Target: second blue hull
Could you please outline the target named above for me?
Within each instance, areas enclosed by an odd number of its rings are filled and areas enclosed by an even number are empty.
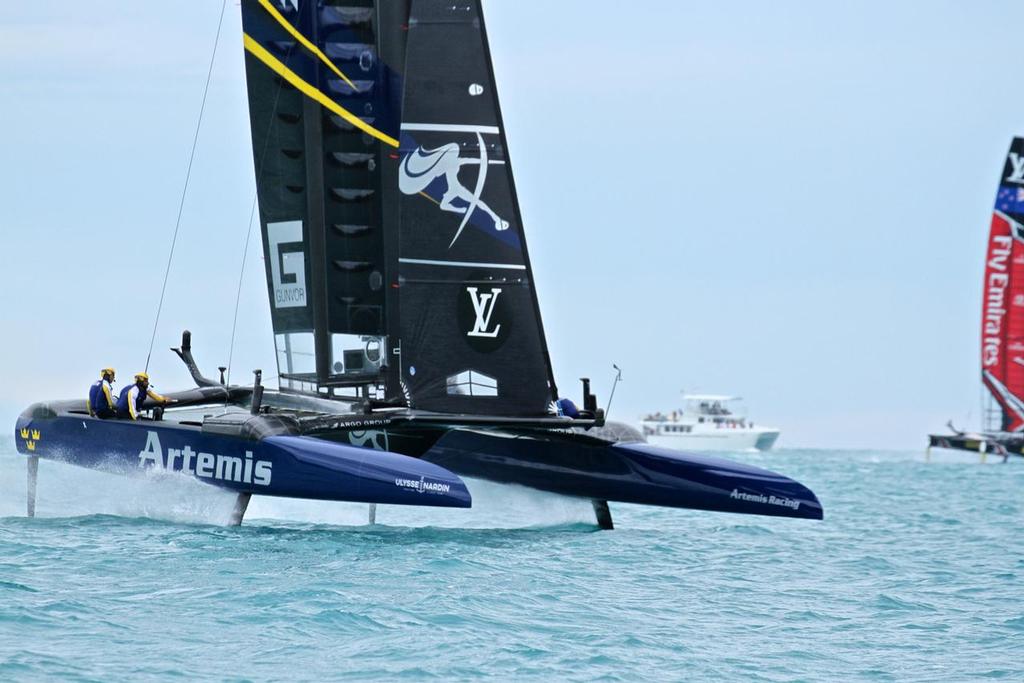
[[[659,448],[642,443],[609,443],[576,434],[497,434],[481,430],[451,430],[421,457],[463,476],[523,485],[542,490],[590,499],[737,513],[817,519],[823,519],[822,506],[812,491],[793,479],[771,471],[723,459]]]

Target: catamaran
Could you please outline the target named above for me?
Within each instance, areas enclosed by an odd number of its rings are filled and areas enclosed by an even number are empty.
[[[658,412],[645,416],[641,423],[641,428],[646,441],[654,445],[685,450],[760,451],[770,450],[780,435],[779,429],[756,424],[745,416],[740,397],[736,396],[708,394],[683,394],[683,407],[667,413]]]
[[[1024,138],[1013,138],[1004,166],[991,220],[984,275],[981,328],[981,377],[984,388],[982,411],[984,426],[980,432],[959,431],[949,424],[952,434],[929,434],[929,450],[934,447],[1000,455],[1005,459],[1010,455],[1024,455],[1024,327]]]
[[[81,466],[128,473],[154,469],[180,472],[237,494],[232,523],[240,524],[252,494],[371,503],[393,504],[469,507],[472,499],[462,476],[518,485],[592,501],[598,525],[613,528],[608,501],[820,520],[823,508],[811,490],[786,476],[742,464],[666,450],[616,436],[631,432],[608,423],[585,379],[581,409],[559,398],[545,337],[512,172],[479,0],[241,0],[243,39],[261,235],[279,378],[278,390],[266,389],[257,370],[252,387],[209,378],[196,365],[188,332],[177,349],[197,387],[164,394],[174,401],[168,408],[147,404],[151,418],[135,421],[91,418],[82,400],[42,402],[29,407],[16,422],[17,449],[29,459],[29,514],[33,514],[39,457]]]

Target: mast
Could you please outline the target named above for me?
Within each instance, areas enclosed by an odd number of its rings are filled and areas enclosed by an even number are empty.
[[[324,147],[322,106],[309,97],[302,99],[302,111],[305,155],[307,228],[309,236],[310,287],[313,327],[316,383],[321,386],[327,384],[330,378],[330,346],[328,314],[327,269],[326,255],[327,251],[324,197]],[[304,34],[313,45],[320,46],[317,13],[318,2],[303,2],[298,5],[300,15],[299,22]],[[322,93],[322,68],[312,70],[312,86]]]
[[[389,331],[387,347],[382,351],[386,360],[385,382],[386,390],[385,401],[389,403],[405,403],[400,380],[401,356],[399,302],[399,234],[398,230],[400,194],[397,183],[400,157],[396,149],[387,149],[381,157],[378,173],[381,191],[381,223],[388,228],[383,231],[383,252],[385,256],[385,327]],[[401,113],[404,82],[402,75],[406,62],[406,52],[411,0],[393,0],[380,5],[377,37],[378,53],[384,64],[401,66],[388,68],[386,74],[387,109],[393,112]],[[400,114],[395,118],[400,121]]]

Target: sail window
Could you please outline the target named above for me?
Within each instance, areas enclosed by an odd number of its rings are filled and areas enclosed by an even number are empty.
[[[339,270],[345,272],[352,272],[366,270],[372,267],[372,263],[367,261],[335,260],[333,265]]]
[[[314,374],[316,370],[315,363],[314,336],[312,332],[295,332],[275,335],[275,340],[278,357],[278,366],[279,374],[283,376],[287,375]]]
[[[378,374],[382,363],[382,356],[380,349],[384,347],[385,341],[383,337],[364,335],[342,334],[331,334],[331,372],[336,375],[349,375]]]
[[[365,235],[371,232],[371,227],[367,225],[334,224],[333,229],[338,233],[346,237],[353,237]]]
[[[372,189],[350,188],[331,188],[331,197],[340,202],[358,202],[368,199],[374,195],[375,191]]]
[[[345,28],[354,28],[360,26],[367,26],[371,24],[374,12],[373,8],[326,6],[321,11],[321,25],[324,31],[333,31]]]
[[[370,67],[364,66],[364,62],[372,67],[374,59],[374,50],[373,46],[362,43],[328,42],[325,45],[325,53],[332,61],[350,61],[359,60],[360,65],[364,71],[368,71]]]
[[[373,164],[374,158],[373,153],[351,152],[332,152],[329,157],[340,166],[352,168],[359,167],[367,168],[374,171],[375,165]]]
[[[359,80],[346,82],[340,79],[332,79],[328,81],[328,87],[329,91],[339,96],[346,97],[371,94],[375,85],[375,81],[365,80]]]
[[[357,130],[355,126],[351,123],[339,116],[331,115],[329,120],[334,128],[340,131],[347,132],[353,132]],[[372,126],[375,125],[375,118],[368,118],[364,117],[360,119],[365,123]],[[374,140],[372,137],[364,134],[364,136]]]
[[[468,370],[448,377],[446,381],[447,394],[458,396],[485,397],[495,397],[499,395],[497,380],[474,370]]]

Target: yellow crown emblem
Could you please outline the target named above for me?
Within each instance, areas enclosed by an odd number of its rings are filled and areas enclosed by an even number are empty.
[[[36,443],[30,440],[27,444],[27,449],[30,451],[35,451]]]
[[[28,440],[29,438],[29,430],[27,429],[21,429],[20,431],[20,435],[22,439]]]
[[[41,439],[41,434],[39,430],[32,430],[32,431],[31,435],[33,440],[37,441]]]

